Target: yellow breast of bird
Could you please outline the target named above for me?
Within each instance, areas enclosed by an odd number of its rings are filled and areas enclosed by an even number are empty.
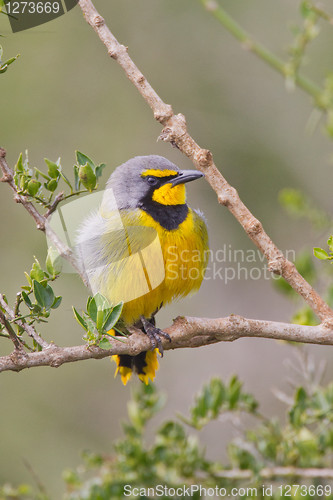
[[[103,215],[106,222],[107,228],[101,240],[97,261],[103,262],[103,266],[98,267],[91,280],[96,282],[94,288],[107,297],[113,305],[123,300],[124,304],[122,315],[124,322],[129,325],[134,324],[142,315],[148,318],[164,304],[198,290],[201,284],[207,264],[208,239],[206,225],[202,217],[195,211],[190,208],[187,217],[175,230],[166,230],[148,214],[142,210],[123,210],[115,216],[114,214]]]

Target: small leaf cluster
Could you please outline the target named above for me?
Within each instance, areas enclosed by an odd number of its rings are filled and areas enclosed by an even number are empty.
[[[55,163],[47,158],[44,159],[47,167],[47,171],[43,171],[35,167],[31,169],[27,152],[24,160],[21,153],[15,166],[14,171],[14,181],[18,190],[18,194],[27,196],[34,200],[46,208],[51,208],[55,193],[59,185],[62,181],[69,190],[65,195],[62,191],[61,201],[85,192],[91,192],[98,187],[97,180],[101,175],[105,164],[95,165],[93,161],[87,156],[76,150],[76,158],[77,162],[73,167],[74,182],[71,182],[62,169],[60,157]],[[81,184],[85,188],[81,191]],[[93,177],[90,173],[93,172]]]
[[[114,306],[109,303],[108,299],[98,292],[93,297],[89,297],[87,302],[86,311],[80,315],[74,306],[73,311],[76,319],[86,332],[84,339],[89,345],[94,344],[104,349],[110,349],[112,346],[109,340],[105,336],[110,337],[110,330],[114,335],[114,331],[112,331],[119,320],[122,311],[123,303],[120,303]],[[120,331],[116,330],[122,335],[124,334]]]
[[[77,163],[74,167],[75,184],[75,188],[78,190],[81,184],[91,193],[96,188],[98,179],[102,176],[102,172],[106,165],[104,163],[97,165],[86,155],[78,151],[76,153]]]
[[[199,430],[212,420],[217,419],[221,412],[226,411],[244,411],[250,413],[255,413],[258,405],[257,401],[249,394],[242,390],[242,385],[237,376],[233,376],[230,380],[228,384],[224,384],[222,380],[218,378],[212,378],[208,385],[204,386],[202,390],[195,400],[195,404],[190,410],[191,418],[185,420],[187,424]]]
[[[124,499],[124,485],[143,489],[141,498],[145,498],[144,489],[164,485],[172,489],[183,485],[200,484],[205,487],[225,487],[230,494],[232,486],[258,487],[258,499],[265,498],[260,487],[263,481],[259,473],[263,467],[330,467],[333,456],[333,384],[323,387],[314,385],[308,388],[301,386],[296,389],[293,402],[288,409],[286,421],[266,417],[259,413],[258,404],[253,396],[242,391],[242,383],[235,376],[227,383],[215,378],[205,385],[195,399],[194,405],[190,410],[190,417],[181,417],[180,421],[169,420],[161,424],[155,432],[152,443],[148,445],[144,437],[152,419],[164,404],[164,398],[158,394],[154,385],[142,386],[133,396],[128,405],[129,421],[124,424],[124,437],[114,445],[114,454],[107,456],[85,453],[83,466],[76,470],[66,471],[64,476],[67,484],[66,500]],[[189,434],[183,422],[199,429],[214,419],[240,414],[244,412],[256,420],[254,427],[243,431],[228,444],[228,462],[210,460],[196,435]],[[222,473],[231,469],[252,470],[252,479],[246,480],[241,478],[227,479]],[[293,477],[284,478],[274,477],[267,483],[288,484],[305,484],[305,479]],[[277,500],[284,498],[276,490],[271,498]],[[192,498],[202,499],[206,498],[197,492]],[[311,498],[303,493],[301,497],[294,494],[293,498]],[[159,498],[170,499],[166,494]],[[325,480],[321,478],[321,484],[325,484]],[[330,500],[333,496],[327,495]]]
[[[25,323],[29,325],[34,325],[34,323],[45,323],[49,317],[52,310],[56,309],[61,305],[62,297],[56,295],[50,283],[54,281],[59,275],[61,268],[60,257],[54,249],[50,246],[46,261],[46,270],[43,269],[39,261],[35,258],[31,269],[29,273],[25,272],[27,284],[22,286],[22,290],[16,295],[15,311],[15,317],[10,320],[11,326],[16,328],[15,334],[20,338],[26,347],[30,350],[40,349],[41,347],[33,339],[33,347],[27,344],[22,337],[25,331],[20,323]],[[2,327],[1,336],[9,338],[4,332],[4,327]],[[6,311],[0,307],[3,313]],[[4,297],[8,305],[7,298],[4,296]]]
[[[316,257],[321,260],[327,260],[332,261],[333,259],[333,236],[331,235],[327,241],[327,244],[329,248],[329,252],[321,248],[317,247],[316,246],[313,250],[315,257]]]
[[[25,273],[29,285],[22,286],[23,289],[21,293],[22,302],[27,306],[30,311],[30,317],[38,321],[42,318],[48,318],[50,314],[50,310],[58,308],[63,297],[56,296],[49,282],[57,278],[61,269],[61,265],[58,257],[54,249],[50,248],[46,261],[46,264],[48,272],[44,271],[36,257],[31,270],[29,274]],[[30,297],[34,298],[32,301]]]
[[[115,456],[105,457],[101,455],[85,455],[84,471],[66,471],[65,476],[68,492],[65,500],[83,499],[89,500],[106,499],[111,498],[115,500],[124,498],[124,487],[129,484],[141,488],[153,487],[159,484],[171,487],[178,485],[189,484],[195,476],[211,466],[204,458],[204,452],[200,448],[198,440],[195,436],[188,436],[183,425],[176,421],[171,420],[163,423],[156,432],[151,446],[147,446],[145,439],[146,430],[152,419],[162,407],[164,403],[164,397],[158,394],[154,385],[150,384],[141,386],[140,390],[135,392],[133,397],[128,406],[129,421],[124,424],[124,438],[115,444]],[[161,499],[172,499],[166,495],[160,495]],[[199,500],[201,496],[197,494],[191,498]],[[86,476],[90,476],[89,480],[85,480]]]

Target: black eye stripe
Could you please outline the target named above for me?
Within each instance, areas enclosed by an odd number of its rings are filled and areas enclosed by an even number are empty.
[[[177,177],[178,177],[178,174],[174,175],[164,176],[162,177],[150,175],[148,176],[143,176],[143,178],[152,178],[157,180],[164,184],[164,183]]]

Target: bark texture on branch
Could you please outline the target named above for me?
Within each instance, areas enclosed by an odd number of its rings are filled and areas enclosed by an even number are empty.
[[[205,174],[207,180],[216,193],[220,204],[225,205],[238,221],[254,243],[265,256],[268,262],[269,270],[283,277],[290,285],[307,303],[322,321],[325,321],[333,325],[333,311],[313,288],[298,272],[293,263],[286,259],[282,253],[263,229],[261,222],[257,219],[253,215],[240,199],[236,189],[231,186],[222,175],[214,163],[212,154],[209,150],[201,148],[190,135],[187,130],[185,117],[181,114],[175,115],[170,105],[165,103],[154,90],[130,57],[127,48],[118,42],[107,26],[102,16],[98,13],[91,0],[79,0],[79,4],[86,20],[95,31],[107,49],[108,53],[123,69],[129,79],[137,89],[153,111],[154,116],[164,127],[159,137],[161,140],[169,142],[175,146],[189,158],[199,170]]]
[[[208,318],[178,317],[171,327],[165,329],[172,339],[171,343],[166,339],[162,339],[164,350],[204,346],[224,341],[230,342],[242,338],[251,337],[284,340],[317,344],[333,345],[333,331],[322,324],[317,326],[306,326],[276,322],[247,319],[234,315],[228,317],[212,319]],[[112,349],[105,350],[95,346],[84,345],[68,347],[61,347],[51,344],[39,352],[26,353],[14,351],[11,355],[0,358],[0,371],[20,371],[24,369],[39,366],[46,366],[57,367],[65,363],[90,359],[100,359],[116,354],[124,354],[135,355],[152,348],[147,336],[138,330],[132,329],[133,333],[125,342],[124,337],[120,337],[121,342],[115,338]]]

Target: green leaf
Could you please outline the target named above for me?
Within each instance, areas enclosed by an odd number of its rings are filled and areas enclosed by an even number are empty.
[[[230,381],[228,390],[229,394],[229,405],[230,409],[234,409],[236,407],[239,400],[240,399],[242,384],[239,380],[237,376],[236,375],[232,377]]]
[[[122,310],[123,306],[123,303],[121,302],[114,307],[107,316],[104,322],[103,326],[103,330],[109,331],[118,321],[121,315]]]
[[[61,271],[62,267],[62,263],[61,258],[57,250],[55,250],[51,245],[48,249],[48,252],[46,260],[46,268],[48,272],[53,278],[57,276]]]
[[[49,310],[54,302],[55,298],[54,293],[52,289],[49,285],[43,286],[42,284],[35,280],[33,280],[33,290],[36,300],[39,305],[47,310]]]
[[[83,166],[87,164],[92,168],[93,172],[95,172],[96,167],[93,161],[86,155],[78,151],[76,151],[76,155],[77,161],[79,166]]]
[[[46,284],[46,285],[44,288],[44,297],[45,307],[48,311],[51,308],[55,301],[55,296],[53,290],[50,285]]]
[[[103,325],[104,319],[104,310],[98,309],[97,312],[96,323],[96,327],[98,331],[101,331]]]
[[[303,387],[299,387],[296,392],[295,397],[295,402],[298,404],[302,404],[303,406],[307,398],[307,394],[304,388]]]
[[[31,288],[32,284],[32,280],[30,276],[27,272],[24,272],[25,275],[28,282]]]
[[[44,184],[47,190],[53,192],[57,189],[58,183],[57,179],[51,179],[48,183]]]
[[[101,294],[99,293],[98,293],[94,295],[94,299],[98,310],[102,310],[102,311],[110,308],[111,306],[107,298]]]
[[[96,186],[96,183],[97,179],[93,169],[89,164],[83,165],[85,166],[80,165],[79,170],[79,178],[82,184],[85,188],[91,192],[93,191]]]
[[[87,307],[87,311],[90,318],[95,322],[96,322],[97,316],[97,307],[96,302],[94,297],[90,297],[88,298]]]
[[[328,240],[327,243],[331,252],[333,252],[333,235],[331,235]]]
[[[60,175],[60,173],[61,167],[55,163],[50,160],[49,160],[46,158],[44,158],[44,160],[48,167],[48,175],[52,178],[57,179]]]
[[[15,171],[19,173],[23,173],[24,170],[22,157],[22,153],[20,153],[18,160],[15,166]]]
[[[55,309],[59,307],[62,301],[62,297],[61,296],[57,296],[54,301],[51,307],[53,309]]]
[[[61,177],[68,186],[70,187],[72,193],[73,189],[73,188],[69,180],[61,170],[59,172]]]
[[[40,282],[45,278],[45,274],[40,265],[39,261],[35,258],[35,261],[30,272],[30,274],[31,280],[35,280],[39,282]]]
[[[328,254],[325,250],[318,247],[315,247],[313,250],[314,256],[318,258],[318,259],[325,260],[329,259],[329,255]]]
[[[311,5],[309,1],[307,0],[303,0],[300,6],[300,10],[302,17],[306,19],[308,17],[313,14],[313,10],[311,9]]]
[[[39,282],[34,279],[32,285],[33,283],[33,290],[37,303],[42,307],[44,307],[44,298],[45,296],[44,291],[44,287]]]
[[[74,174],[74,185],[75,191],[78,191],[80,186],[79,171],[79,167],[76,165],[73,166]]]
[[[86,321],[83,318],[77,311],[74,306],[72,306],[75,317],[79,324],[87,331],[89,330],[88,325]]]
[[[103,163],[99,165],[98,165],[95,170],[95,174],[97,179],[102,176],[102,172],[103,170],[106,166],[107,165]]]
[[[34,196],[38,193],[40,186],[41,188],[41,183],[38,181],[34,179],[31,179],[28,183],[27,187],[27,191],[29,195],[33,197]]]
[[[34,306],[33,305],[28,295],[25,291],[22,291],[22,297],[24,302],[27,306],[29,309],[33,309]]]
[[[40,170],[38,168],[34,167],[34,168],[36,172],[36,178],[39,174],[40,175],[45,179],[49,181],[50,181],[50,176],[48,176],[48,175],[44,173]]]
[[[109,340],[104,338],[99,342],[99,347],[103,349],[108,350],[112,348],[113,347]]]

